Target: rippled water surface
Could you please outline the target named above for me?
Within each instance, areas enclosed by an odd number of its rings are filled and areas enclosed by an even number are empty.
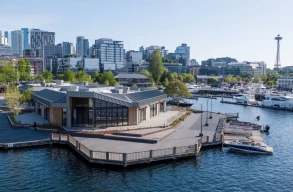
[[[4,152],[0,152],[0,191],[151,191],[236,191],[293,191],[293,130],[293,113],[289,112],[225,104],[221,104],[219,100],[213,100],[213,111],[220,112],[239,112],[241,120],[256,122],[256,116],[261,115],[260,123],[270,125],[271,129],[269,134],[264,136],[266,143],[274,148],[274,154],[269,156],[261,155],[251,155],[227,152],[221,149],[207,149],[202,151],[198,159],[194,158],[158,163],[136,167],[131,167],[124,169],[107,168],[89,165],[80,157],[70,150],[57,148],[48,148],[28,149]],[[206,105],[206,99],[200,99],[195,102],[194,108],[200,108],[200,104]]]

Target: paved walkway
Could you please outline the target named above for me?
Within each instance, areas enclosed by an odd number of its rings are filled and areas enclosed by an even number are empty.
[[[46,132],[41,132],[32,130],[29,128],[12,128],[8,120],[7,115],[6,113],[1,113],[0,116],[0,143],[12,143],[28,141],[34,141],[38,140],[49,139],[50,137],[50,133]]]
[[[36,113],[27,113],[23,114],[14,116],[16,121],[21,121],[22,124],[33,124],[35,122],[40,125],[45,124],[49,124],[49,122],[43,118],[43,117]]]
[[[95,151],[99,151],[123,153],[129,153],[145,151],[159,149],[164,149],[168,148],[186,146],[190,146],[195,144],[199,138],[197,137],[200,132],[200,118],[201,114],[197,113],[193,113],[179,124],[175,132],[155,144],[142,143],[136,142],[123,141],[103,139],[96,138],[92,138],[74,137],[89,149]],[[209,119],[209,126],[203,126],[203,132],[204,136],[210,136],[212,139],[216,129],[216,128],[220,118],[224,117],[224,115],[218,114],[213,114],[213,119]],[[206,115],[204,112],[203,119],[205,119]],[[205,123],[205,121],[202,122]]]
[[[98,128],[89,128],[73,127],[67,130],[70,131],[87,131],[85,132],[92,131],[99,131],[118,130],[128,130],[141,128],[156,127],[164,126],[167,124],[167,120],[173,117],[177,117],[183,114],[183,112],[179,111],[169,111],[161,113],[160,114],[147,120],[142,122],[138,125],[121,126],[117,127]]]

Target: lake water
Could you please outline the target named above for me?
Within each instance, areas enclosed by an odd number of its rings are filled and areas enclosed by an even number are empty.
[[[291,112],[227,104],[221,104],[219,99],[213,101],[213,111],[222,113],[229,112],[239,112],[240,120],[256,122],[256,116],[260,116],[260,123],[271,126],[270,133],[264,136],[266,143],[274,148],[274,154],[269,156],[265,155],[252,155],[229,152],[220,148],[202,150],[198,159],[192,158],[188,159],[164,162],[123,169],[107,169],[100,166],[94,166],[89,164],[78,155],[68,149],[52,148],[27,149],[4,152],[0,152],[0,191],[148,191],[152,192],[157,191],[227,191],[231,192],[238,191],[283,191],[293,191],[293,118],[293,113]],[[206,99],[195,100],[194,108],[200,109],[200,104],[206,107]]]

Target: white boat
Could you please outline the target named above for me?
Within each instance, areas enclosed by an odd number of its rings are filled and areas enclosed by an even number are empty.
[[[242,152],[249,153],[266,154],[272,154],[273,152],[273,148],[268,146],[267,145],[263,143],[259,143],[251,141],[243,140],[236,140],[238,141],[233,141],[225,142],[225,143],[230,149]]]
[[[271,107],[287,109],[293,109],[293,97],[288,96],[279,94],[266,94],[265,97],[265,101],[264,99],[261,103],[261,105],[267,107]]]
[[[186,84],[187,88],[188,88],[190,93],[198,93],[198,92],[201,88],[201,86],[195,84],[191,85],[193,84]]]
[[[194,103],[192,101],[184,99],[185,98],[179,98],[179,102],[178,103],[178,99],[173,98],[169,98],[165,101],[167,101],[167,104],[173,105],[177,105],[183,107],[189,107],[193,105]]]
[[[237,103],[248,104],[254,104],[256,103],[255,98],[255,96],[251,94],[242,94],[242,95],[237,97],[233,97],[236,101]]]

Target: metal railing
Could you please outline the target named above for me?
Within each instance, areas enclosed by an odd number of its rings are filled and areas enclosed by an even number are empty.
[[[199,139],[199,141],[195,143],[195,145],[175,147],[171,148],[151,150],[131,153],[118,153],[114,152],[96,151],[91,150],[77,140],[72,137],[73,136],[68,135],[53,133],[51,135],[51,140],[54,141],[65,141],[77,150],[92,160],[115,161],[124,163],[145,160],[149,159],[150,160],[159,159],[163,157],[175,157],[181,155],[187,154],[188,155],[195,155],[200,151],[201,145],[201,141],[206,141],[206,139],[203,140],[203,138]]]
[[[126,156],[128,161],[132,161],[144,159],[147,159],[151,157],[150,154],[152,153],[149,151],[141,151],[143,152],[128,153],[127,152],[127,156]]]
[[[107,152],[105,152],[93,151],[92,154],[92,158],[95,159],[106,160],[107,158]]]
[[[91,152],[87,147],[80,143],[79,144],[79,150],[83,153],[89,157],[91,157]]]

